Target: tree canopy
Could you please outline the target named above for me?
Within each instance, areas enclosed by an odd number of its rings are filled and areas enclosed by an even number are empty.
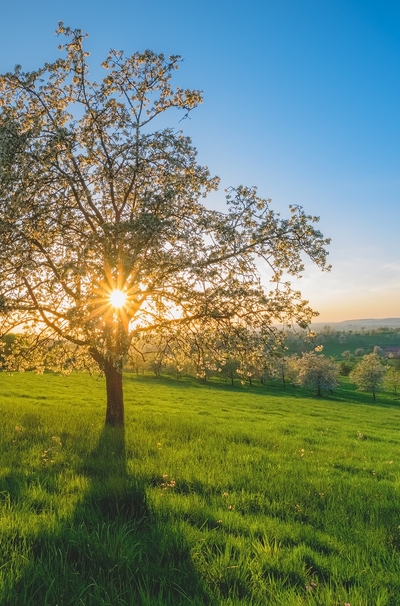
[[[351,381],[355,383],[361,391],[372,392],[374,403],[376,400],[376,391],[380,389],[383,383],[387,369],[382,363],[381,359],[377,353],[371,353],[362,357],[357,366],[352,371],[349,376]]]
[[[203,330],[260,330],[269,337],[274,332],[273,321],[308,324],[314,313],[286,278],[302,274],[304,255],[326,270],[326,246],[329,242],[314,225],[319,219],[306,214],[300,206],[291,205],[288,219],[273,210],[270,201],[258,196],[256,188],[240,186],[227,191],[225,213],[208,208],[201,199],[218,187],[218,178],[211,176],[207,167],[198,164],[192,141],[179,130],[165,127],[160,115],[180,109],[186,117],[203,99],[200,91],[173,87],[171,79],[181,60],[179,56],[166,57],[148,50],[128,57],[121,51],[111,50],[102,65],[105,75],[99,83],[89,79],[88,53],[84,47],[86,35],[60,23],[57,33],[65,37],[61,58],[33,72],[24,72],[20,66],[0,77],[0,309],[3,334],[23,325],[26,339],[17,343],[13,364],[18,357],[31,367],[45,363],[64,370],[94,362],[105,373],[107,388],[107,424],[123,425],[122,368],[127,352],[157,333],[172,339],[187,339]],[[265,289],[260,279],[260,262],[270,270],[271,286]],[[109,295],[117,289],[126,297],[119,308],[113,306]],[[34,351],[41,352],[41,360],[34,358]]]
[[[294,367],[297,372],[296,383],[316,390],[316,396],[322,397],[322,390],[326,390],[333,391],[338,385],[337,379],[338,373],[338,368],[334,361],[322,355],[318,355],[312,351],[307,353],[303,353],[301,357],[293,360]]]

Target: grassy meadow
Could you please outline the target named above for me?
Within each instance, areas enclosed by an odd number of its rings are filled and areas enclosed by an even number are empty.
[[[389,606],[400,604],[400,405],[391,395],[381,394],[376,405],[345,382],[335,394],[321,400],[298,388],[281,389],[278,385],[233,387],[221,383],[201,384],[194,380],[125,376],[126,433],[104,431],[105,383],[82,374],[68,376],[0,373],[0,604],[6,606],[168,606],[182,605]]]

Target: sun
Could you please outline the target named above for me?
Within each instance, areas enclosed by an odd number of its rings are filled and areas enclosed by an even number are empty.
[[[115,308],[121,308],[125,305],[126,301],[126,295],[123,291],[116,289],[110,293],[109,301],[110,299],[110,304]]]

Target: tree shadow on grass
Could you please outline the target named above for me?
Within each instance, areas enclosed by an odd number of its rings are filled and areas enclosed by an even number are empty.
[[[88,481],[88,488],[77,505],[71,519],[61,520],[55,527],[37,532],[32,540],[25,543],[25,556],[28,560],[19,579],[5,591],[5,601],[0,601],[3,606],[79,606],[175,606],[191,604],[200,606],[216,604],[214,598],[204,585],[192,562],[189,548],[178,526],[160,519],[147,502],[145,481],[130,476],[127,471],[124,432],[116,429],[104,429],[96,447],[82,464],[80,471]]]

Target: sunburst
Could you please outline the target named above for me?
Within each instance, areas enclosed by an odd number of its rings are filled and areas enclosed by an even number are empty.
[[[122,308],[126,305],[127,297],[126,293],[118,289],[113,289],[115,290],[112,290],[109,296],[109,300],[112,307],[117,309],[121,309]]]

